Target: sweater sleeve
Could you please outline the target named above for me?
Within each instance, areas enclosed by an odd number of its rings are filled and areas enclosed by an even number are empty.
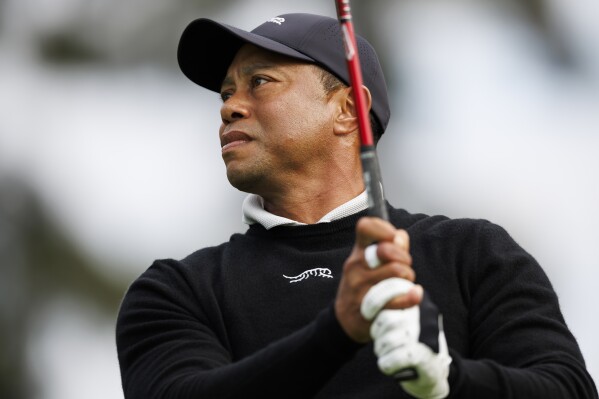
[[[469,303],[470,352],[467,359],[454,351],[450,352],[453,359],[450,377],[451,389],[450,398],[500,398],[504,399],[555,398],[583,399],[597,398],[597,390],[586,369],[578,344],[567,327],[559,308],[558,299],[546,275],[536,261],[513,240],[503,228],[486,222],[478,238],[478,252],[474,268],[467,267],[462,273]]]
[[[284,397],[288,398],[313,396],[360,347],[346,336],[336,319],[332,305],[321,312],[314,321],[293,333],[238,361],[233,361],[221,332],[214,328],[216,313],[209,310],[212,299],[198,300],[198,293],[192,290],[184,277],[176,268],[176,261],[155,263],[131,285],[122,302],[117,321],[116,339],[123,389],[126,399],[213,398]]]

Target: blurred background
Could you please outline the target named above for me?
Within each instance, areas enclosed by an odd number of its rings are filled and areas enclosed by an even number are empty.
[[[0,397],[7,399],[122,398],[114,338],[114,326],[119,303],[128,285],[157,258],[181,258],[199,248],[224,242],[232,233],[244,231],[240,206],[245,195],[228,186],[217,140],[219,98],[185,79],[176,64],[176,48],[181,32],[193,18],[208,17],[249,29],[280,13],[311,12],[335,16],[334,1],[166,0],[0,0]],[[358,0],[352,2],[355,30],[368,38],[379,50],[390,88],[393,117],[379,149],[387,196],[392,204],[413,212],[488,219],[505,227],[544,267],[558,293],[566,321],[577,338],[594,379],[599,378],[598,318],[594,307],[599,298],[597,247],[599,218],[599,3],[595,0]]]

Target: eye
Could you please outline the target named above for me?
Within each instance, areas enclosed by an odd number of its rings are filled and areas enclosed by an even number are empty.
[[[268,82],[269,80],[261,76],[254,76],[251,81],[252,83],[252,87],[256,87]]]
[[[230,91],[231,90],[221,91],[220,96],[221,100],[224,102],[229,99],[232,95],[232,92]]]

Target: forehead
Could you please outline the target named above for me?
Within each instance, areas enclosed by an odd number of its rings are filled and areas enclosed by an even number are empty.
[[[223,83],[231,79],[233,74],[250,75],[257,70],[266,69],[289,73],[311,74],[315,75],[319,73],[321,68],[315,64],[277,53],[261,48],[251,44],[244,44],[237,52],[229,66]]]

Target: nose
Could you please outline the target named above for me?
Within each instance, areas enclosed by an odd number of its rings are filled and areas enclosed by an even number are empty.
[[[247,118],[250,114],[250,109],[249,104],[247,100],[241,92],[237,91],[228,98],[222,105],[220,110],[221,114],[221,118],[224,125],[231,123],[237,120]]]

